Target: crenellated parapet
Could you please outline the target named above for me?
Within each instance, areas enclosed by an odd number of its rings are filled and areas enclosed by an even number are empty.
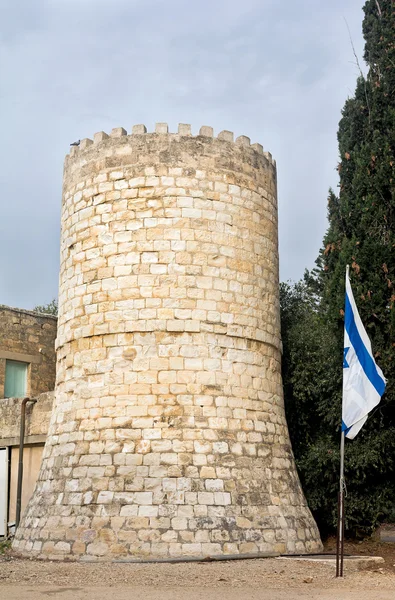
[[[133,125],[130,134],[123,127],[113,128],[110,134],[101,131],[94,134],[93,140],[89,138],[85,138],[81,140],[79,146],[71,146],[70,154],[66,156],[66,161],[70,157],[77,157],[84,151],[92,146],[95,146],[104,142],[110,144],[115,140],[122,138],[129,138],[132,136],[165,136],[169,136],[169,139],[177,139],[185,137],[196,137],[199,141],[218,140],[224,142],[234,143],[239,146],[250,149],[265,157],[275,168],[276,164],[270,152],[265,152],[262,145],[258,143],[251,144],[249,136],[242,135],[234,139],[234,132],[226,130],[222,131],[215,137],[213,128],[209,126],[202,126],[197,136],[192,136],[192,129],[190,124],[178,124],[178,133],[171,133],[167,123],[157,123],[154,132],[150,133],[144,124]]]

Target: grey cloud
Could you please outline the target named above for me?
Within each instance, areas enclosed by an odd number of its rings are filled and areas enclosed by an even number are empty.
[[[204,0],[195,3],[188,0],[66,0],[30,2],[26,0],[3,7],[0,22],[0,110],[3,115],[0,182],[1,206],[0,235],[0,302],[27,307],[48,301],[57,293],[60,198],[63,160],[70,142],[119,125],[130,130],[132,123],[144,122],[151,131],[156,121],[168,121],[173,131],[179,121],[192,123],[195,134],[202,124],[213,125],[216,131],[228,128],[262,143],[277,158],[279,178],[280,253],[282,279],[299,279],[305,267],[312,267],[326,227],[326,198],[329,185],[336,186],[337,125],[345,98],[354,89],[356,72],[343,16],[348,20],[358,54],[362,55],[362,0],[333,0],[329,3],[306,0],[279,2],[272,0]]]

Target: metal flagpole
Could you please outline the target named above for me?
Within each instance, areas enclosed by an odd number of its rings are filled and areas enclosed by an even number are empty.
[[[344,491],[345,487],[344,480],[344,457],[345,435],[344,431],[341,432],[340,457],[340,483],[338,505],[338,517],[337,540],[336,567],[336,577],[343,577],[344,547]]]
[[[344,544],[344,492],[345,488],[344,473],[344,458],[345,436],[345,432],[341,430],[340,457],[340,482],[338,502],[338,516],[337,539],[336,566],[336,577],[343,577]],[[348,280],[349,274],[349,264],[346,267],[346,280]]]

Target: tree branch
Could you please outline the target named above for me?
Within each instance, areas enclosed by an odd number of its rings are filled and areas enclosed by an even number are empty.
[[[369,124],[371,124],[371,114],[366,84],[366,80],[361,68],[357,54],[355,48],[351,34],[351,33],[347,20],[344,18],[345,23],[348,31],[350,42],[356,63],[360,73],[361,78],[362,77],[364,84],[365,97],[367,105],[369,117]]]

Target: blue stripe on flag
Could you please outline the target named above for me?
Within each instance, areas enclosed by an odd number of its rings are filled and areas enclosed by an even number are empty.
[[[347,426],[343,420],[342,419],[341,431],[345,433],[346,436],[347,434],[351,428],[352,427],[347,427]]]
[[[380,396],[380,398],[383,394],[385,389],[385,383],[379,375],[377,371],[375,362],[364,345],[356,325],[352,308],[350,301],[346,292],[345,307],[345,327],[350,340],[355,350],[356,354],[365,374]]]

